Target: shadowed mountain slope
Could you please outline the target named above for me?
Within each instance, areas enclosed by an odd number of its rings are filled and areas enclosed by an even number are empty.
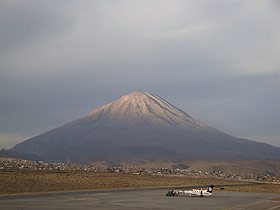
[[[98,108],[87,115],[65,125],[42,134],[18,144],[10,150],[14,151],[35,154],[48,161],[67,161],[68,154],[72,163],[86,163],[107,158],[122,158],[141,157],[151,159],[163,158],[174,159],[218,158],[229,159],[258,159],[262,160],[269,159],[280,160],[280,148],[274,147],[270,145],[233,137],[194,119],[183,111],[175,107],[160,97],[143,91],[137,91],[122,97],[116,101]]]

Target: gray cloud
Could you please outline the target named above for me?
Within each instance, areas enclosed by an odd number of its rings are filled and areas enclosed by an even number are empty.
[[[278,128],[280,116],[278,115],[280,82],[280,65],[278,61],[280,50],[279,8],[271,1],[210,1],[110,1],[31,1],[4,1],[0,3],[0,26],[1,30],[0,43],[0,147],[8,145],[6,138],[10,142],[20,141],[20,137],[35,135],[68,122],[98,107],[134,90],[141,89],[158,94],[196,118],[230,134],[241,137],[252,137],[256,140],[264,141],[279,146],[280,133]]]
[[[37,44],[43,41],[48,41],[49,38],[55,36],[60,33],[67,31],[67,28],[71,22],[71,18],[63,16],[57,8],[52,5],[42,1],[32,1],[28,0],[26,1],[1,1],[0,15],[1,35],[0,43],[1,51],[0,51],[2,55],[13,53],[21,48],[28,47],[28,45]],[[63,8],[63,5],[59,3],[55,5]]]

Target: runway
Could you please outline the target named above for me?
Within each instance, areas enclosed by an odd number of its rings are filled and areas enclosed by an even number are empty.
[[[155,210],[164,209],[168,210],[175,209],[189,209],[193,210],[198,209],[217,210],[252,209],[256,210],[260,209],[273,210],[280,210],[280,202],[269,200],[276,197],[280,197],[280,195],[249,193],[215,191],[211,197],[166,197],[165,194],[168,189],[151,189],[149,190],[125,190],[103,191],[80,192],[37,194],[27,195],[5,196],[0,196],[0,209],[45,209],[94,209],[107,210],[111,209],[118,210],[133,210],[146,209]]]

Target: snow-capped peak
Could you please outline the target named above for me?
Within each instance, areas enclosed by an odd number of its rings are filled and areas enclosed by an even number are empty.
[[[109,125],[125,125],[131,127],[153,127],[151,128],[159,127],[186,128],[197,128],[202,127],[211,129],[207,125],[200,122],[194,119],[184,112],[172,105],[170,103],[158,96],[144,91],[136,91],[129,94],[123,96],[118,100],[109,104],[103,106],[93,111],[83,118],[85,120],[102,120],[102,123],[105,123]]]

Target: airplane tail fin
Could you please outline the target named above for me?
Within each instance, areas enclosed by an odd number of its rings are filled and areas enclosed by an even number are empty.
[[[214,185],[210,185],[207,190],[207,192],[208,192],[212,193],[214,189]]]

